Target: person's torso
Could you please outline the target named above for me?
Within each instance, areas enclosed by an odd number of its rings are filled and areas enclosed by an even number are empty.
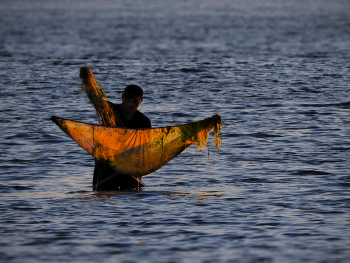
[[[151,128],[151,123],[149,118],[144,115],[144,114],[137,110],[136,111],[132,119],[129,120],[125,119],[123,113],[122,114],[121,104],[114,104],[110,102],[108,102],[112,105],[113,109],[120,119],[120,120],[123,124],[124,128],[130,128],[134,129],[141,128]]]

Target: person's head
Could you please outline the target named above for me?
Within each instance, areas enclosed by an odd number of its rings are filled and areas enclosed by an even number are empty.
[[[125,112],[126,111],[127,113],[131,113],[135,112],[141,103],[143,99],[143,91],[141,87],[137,85],[128,85],[125,89],[122,95],[122,106]]]

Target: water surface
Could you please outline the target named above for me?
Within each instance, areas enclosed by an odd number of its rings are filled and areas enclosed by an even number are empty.
[[[350,144],[350,95],[350,6],[348,1],[281,1],[275,0],[253,1],[145,1],[73,1],[16,1],[0,2],[0,134],[0,195],[0,258],[1,262],[292,262],[348,262],[350,258],[350,177],[349,170]],[[140,108],[152,121],[154,128],[200,120],[217,113],[223,118],[223,144],[218,154],[210,138],[207,151],[198,151],[192,147],[158,171],[143,178],[148,187],[139,192],[94,192],[91,188],[94,159],[73,142],[48,119],[53,115],[96,124],[96,114],[80,88],[79,67],[91,66],[97,79],[111,101],[119,102],[124,86],[135,82],[144,88],[145,98]]]

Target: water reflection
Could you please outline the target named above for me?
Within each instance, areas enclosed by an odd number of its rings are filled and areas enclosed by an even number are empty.
[[[62,262],[259,262],[348,262],[350,257],[349,227],[349,164],[350,155],[349,96],[349,5],[347,1],[282,1],[272,0],[250,1],[158,1],[98,1],[98,8],[88,8],[97,4],[92,1],[29,1],[0,1],[0,34],[3,38],[0,54],[0,149],[0,187],[1,197],[0,206],[0,262],[47,262],[53,259]],[[223,117],[223,144],[219,155],[212,154],[216,150],[210,144],[210,167],[206,152],[202,154],[191,148],[163,167],[162,171],[145,177],[146,188],[133,192],[93,192],[91,185],[94,159],[62,133],[48,118],[55,115],[90,123],[98,123],[93,108],[80,91],[79,68],[85,65],[93,67],[109,98],[116,103],[125,84],[135,83],[145,87],[145,99],[141,108],[157,127],[175,125],[202,119],[217,113]]]

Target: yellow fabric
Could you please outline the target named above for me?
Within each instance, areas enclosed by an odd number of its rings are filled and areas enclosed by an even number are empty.
[[[218,138],[221,127],[221,118],[218,114],[200,121],[178,126],[149,129],[136,129],[114,128],[83,123],[56,117],[52,118],[55,123],[69,136],[79,145],[98,160],[107,164],[113,168],[116,172],[137,177],[143,176],[153,172],[160,168],[174,158],[189,146],[194,143],[200,148],[205,148],[208,141],[210,129],[214,129],[214,142],[221,142]],[[215,145],[219,147],[220,143]]]

